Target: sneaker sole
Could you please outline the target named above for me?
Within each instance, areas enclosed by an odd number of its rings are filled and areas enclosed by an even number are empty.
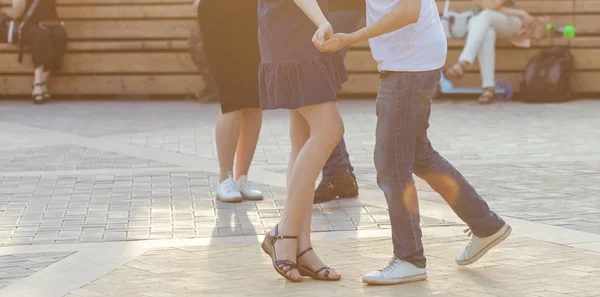
[[[402,278],[394,279],[379,281],[367,281],[363,279],[363,282],[368,284],[371,285],[392,285],[409,283],[414,282],[423,281],[427,279],[427,275],[425,272],[424,274],[416,275]]]
[[[471,264],[475,262],[485,255],[488,251],[502,242],[510,235],[512,231],[512,228],[509,224],[507,229],[501,236],[497,238],[489,244],[483,249],[473,257],[467,260],[461,261],[456,261],[457,265],[462,266],[470,265]]]
[[[242,196],[243,200],[254,201],[259,201],[264,200],[264,197],[262,196],[258,197],[254,197]]]
[[[243,202],[243,198],[241,197],[233,199],[228,199],[224,200],[219,197],[216,198],[216,199],[222,202],[227,203],[236,203]]]

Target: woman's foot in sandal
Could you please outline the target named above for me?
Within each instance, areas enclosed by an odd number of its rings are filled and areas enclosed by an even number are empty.
[[[297,236],[290,236],[282,234],[279,234],[278,225],[276,225],[275,228],[268,233],[263,241],[262,246],[263,251],[268,254],[271,258],[274,269],[283,277],[294,282],[298,282],[302,280],[302,276],[298,270],[296,261],[297,243]],[[293,261],[288,259],[295,259]]]
[[[453,66],[448,70],[446,72],[447,77],[452,78],[461,79],[464,75],[465,69],[468,67],[469,63],[465,61],[459,61],[458,63]]]
[[[298,259],[298,270],[300,271],[301,275],[310,277],[316,280],[333,281],[339,281],[342,277],[341,275],[327,265],[323,263],[314,251],[312,247],[310,247],[300,252],[297,257]]]
[[[495,91],[495,89],[493,88],[484,88],[484,90],[480,97],[479,96],[478,102],[481,104],[489,104],[494,102],[496,98]]]
[[[49,100],[51,99],[51,96],[48,90],[47,83],[43,83],[42,88],[43,93],[42,94],[44,98],[44,100],[48,101]]]
[[[32,87],[32,99],[34,104],[40,104],[44,103],[45,99],[43,88],[43,86],[46,84],[44,83],[34,83]]]

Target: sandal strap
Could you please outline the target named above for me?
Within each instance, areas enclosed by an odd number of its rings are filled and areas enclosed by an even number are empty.
[[[299,259],[307,253],[313,250],[313,247],[310,247],[306,249],[297,255],[297,259]]]
[[[275,244],[277,240],[290,239],[296,239],[299,237],[295,236],[280,235],[278,229],[278,223],[274,228],[274,235],[270,235],[267,231],[266,237],[270,240],[273,245]]]
[[[314,273],[317,275],[322,271],[325,270],[325,275],[323,276],[327,279],[330,274],[330,272],[331,268],[327,266],[325,267],[323,267],[315,271]]]
[[[491,99],[495,98],[495,91],[493,89],[489,89],[485,88],[480,97],[491,98]]]
[[[274,229],[274,235],[269,235],[271,234],[267,233],[267,237],[271,239],[296,239],[299,237],[295,236],[280,235],[278,229],[278,224],[277,224]]]
[[[278,267],[286,273],[293,269],[297,268],[297,264],[289,260],[276,260],[275,263]]]
[[[33,83],[34,88],[36,86],[45,86],[46,84],[46,82],[41,82],[43,83]]]

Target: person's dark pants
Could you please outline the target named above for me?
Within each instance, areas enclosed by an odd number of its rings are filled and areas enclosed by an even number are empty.
[[[332,179],[344,177],[353,174],[354,169],[351,165],[347,151],[344,139],[342,138],[332,153],[324,166],[322,175],[323,179]],[[356,30],[360,22],[365,15],[365,11],[361,10],[338,10],[329,12],[329,20],[335,32],[344,33],[350,33]],[[345,56],[349,50],[349,46],[340,50],[343,56]]]
[[[459,172],[433,148],[428,138],[429,121],[433,96],[441,76],[441,70],[415,72],[388,72],[383,74],[378,93],[376,109],[378,118],[377,123],[374,156],[378,185],[384,193],[387,201],[392,229],[394,256],[424,269],[426,264],[423,248],[418,199],[413,174],[426,181],[432,189],[439,193],[461,219],[468,225],[476,237],[490,237],[504,226],[504,221],[492,212],[485,201]]]

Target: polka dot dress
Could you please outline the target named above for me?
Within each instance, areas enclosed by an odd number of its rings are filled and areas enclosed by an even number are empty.
[[[261,63],[259,67],[259,82],[260,102],[262,109],[297,109],[304,106],[319,104],[336,100],[336,96],[341,89],[341,84],[347,80],[347,76],[342,57],[339,52],[331,53],[322,53],[318,51],[312,42],[312,38],[317,28],[298,6],[292,0],[259,0],[258,14],[259,24],[259,42],[261,54]],[[326,14],[328,0],[318,0],[320,6]]]

